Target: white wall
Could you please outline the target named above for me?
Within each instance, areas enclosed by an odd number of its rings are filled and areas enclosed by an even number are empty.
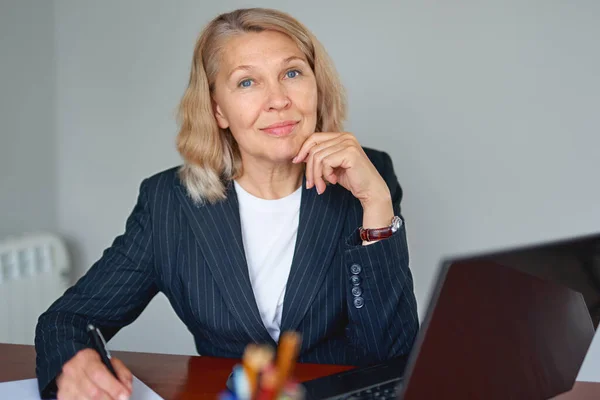
[[[312,29],[331,53],[349,93],[350,118],[347,128],[356,134],[364,145],[387,150],[393,157],[405,195],[403,212],[407,220],[413,270],[421,315],[426,310],[428,291],[441,256],[494,248],[600,230],[600,187],[598,183],[600,136],[600,54],[598,50],[600,3],[594,0],[566,2],[533,1],[461,2],[264,1],[252,3],[227,0],[222,2],[180,1],[55,1],[57,61],[58,199],[59,227],[72,243],[80,273],[86,270],[121,231],[135,200],[141,179],[180,162],[174,147],[175,130],[174,111],[186,84],[194,42],[202,26],[218,13],[247,5],[273,6],[292,13]],[[159,352],[194,353],[191,337],[160,296],[133,325],[118,334],[112,343],[113,348]]]
[[[55,100],[55,64],[53,6],[52,2],[41,2],[33,0],[13,1],[1,0],[0,5],[0,240],[7,236],[14,236],[33,231],[53,231],[57,225],[56,186],[57,178],[55,165],[56,161]]]

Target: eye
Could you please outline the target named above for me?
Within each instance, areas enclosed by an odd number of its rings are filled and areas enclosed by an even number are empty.
[[[302,73],[298,70],[291,70],[287,72],[286,75],[287,78],[295,78],[301,74]]]
[[[238,85],[239,87],[246,88],[250,87],[252,83],[252,79],[243,79]]]

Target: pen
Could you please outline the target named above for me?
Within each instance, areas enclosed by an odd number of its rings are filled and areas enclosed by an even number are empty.
[[[107,348],[106,347],[106,343],[99,329],[92,324],[88,324],[87,329],[88,334],[91,340],[95,350],[98,352],[103,362],[108,369],[113,375],[117,379],[119,379],[114,369],[110,360],[111,356]]]

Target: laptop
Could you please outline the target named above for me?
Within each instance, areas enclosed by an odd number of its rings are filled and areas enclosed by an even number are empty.
[[[594,335],[594,327],[589,311],[598,304],[587,304],[581,292],[588,289],[570,281],[568,287],[559,276],[576,275],[576,268],[590,268],[589,259],[600,256],[600,235],[590,236],[500,251],[494,253],[454,257],[441,263],[426,315],[411,352],[407,357],[396,358],[377,365],[358,368],[303,383],[307,399],[419,399],[446,398],[475,399],[547,399],[571,389]],[[600,295],[600,282],[586,272],[584,285],[595,287],[596,294]]]

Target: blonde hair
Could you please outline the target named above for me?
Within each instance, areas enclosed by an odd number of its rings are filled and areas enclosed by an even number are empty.
[[[315,75],[318,93],[317,118],[316,131],[339,132],[343,130],[343,121],[346,115],[346,103],[344,90],[331,60],[323,47],[312,33],[298,21],[287,14],[276,10],[259,8],[248,8],[219,15],[208,24],[200,34],[195,46],[188,86],[179,105],[178,118],[180,128],[177,138],[177,148],[184,160],[184,164],[179,171],[179,175],[191,198],[197,203],[215,203],[226,198],[226,183],[242,174],[241,158],[238,146],[229,130],[219,128],[214,115],[211,99],[214,84],[219,67],[218,62],[227,39],[248,32],[276,31],[288,35],[298,46],[305,56]]]

